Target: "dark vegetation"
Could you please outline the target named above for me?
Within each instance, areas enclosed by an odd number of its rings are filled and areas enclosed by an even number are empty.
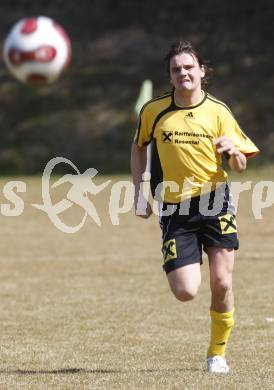
[[[154,96],[169,89],[163,57],[171,41],[179,37],[192,40],[210,61],[216,71],[208,90],[231,107],[241,126],[261,149],[261,153],[251,164],[263,164],[274,160],[274,97],[273,32],[274,6],[272,2],[264,0],[255,3],[248,1],[225,1],[209,0],[198,2],[188,0],[176,1],[148,0],[144,1],[116,0],[82,0],[74,1],[50,0],[46,2],[29,0],[4,1],[0,2],[0,22],[1,44],[12,25],[23,16],[44,15],[55,19],[64,26],[71,38],[73,50],[72,65],[54,85],[36,89],[24,86],[13,79],[8,73],[1,59],[0,77],[1,81],[0,93],[1,117],[0,173],[40,173],[51,157],[62,156],[71,159],[79,168],[81,172],[89,167],[95,167],[102,173],[129,172],[129,150],[135,127],[137,123],[134,108],[141,82],[145,79],[152,79],[154,86]]]

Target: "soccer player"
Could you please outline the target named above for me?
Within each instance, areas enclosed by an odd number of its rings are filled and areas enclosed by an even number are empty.
[[[172,44],[166,58],[172,91],[149,101],[143,107],[140,114],[138,127],[132,147],[131,164],[132,175],[135,186],[135,214],[147,219],[153,211],[148,202],[143,214],[138,209],[138,198],[146,163],[146,147],[151,141],[153,147],[151,169],[151,188],[153,196],[163,201],[160,207],[160,221],[163,243],[162,249],[164,261],[163,268],[166,273],[171,290],[177,299],[184,302],[192,299],[196,296],[201,280],[200,265],[202,261],[202,248],[206,253],[209,261],[211,297],[210,315],[211,319],[211,336],[207,356],[207,367],[209,372],[218,373],[228,373],[229,367],[225,358],[225,351],[234,321],[234,303],[232,285],[232,276],[234,261],[234,250],[238,249],[237,226],[226,172],[222,166],[223,157],[227,159],[229,167],[239,173],[246,169],[247,158],[258,154],[258,149],[240,128],[236,120],[227,105],[209,94],[206,89],[211,69],[189,41],[180,41]]]

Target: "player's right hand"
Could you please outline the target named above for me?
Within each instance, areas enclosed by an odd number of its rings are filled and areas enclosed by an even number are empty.
[[[141,207],[137,205],[135,207],[135,215],[144,219],[148,219],[153,212],[151,206],[149,202],[146,202],[146,205],[142,205],[142,207]]]

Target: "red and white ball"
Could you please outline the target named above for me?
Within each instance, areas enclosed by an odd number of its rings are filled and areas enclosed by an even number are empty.
[[[26,18],[19,21],[13,26],[4,43],[3,55],[5,63],[12,75],[22,82],[36,85],[51,83],[58,79],[64,69],[69,65],[71,58],[71,44],[68,36],[62,26],[50,18],[43,16]]]

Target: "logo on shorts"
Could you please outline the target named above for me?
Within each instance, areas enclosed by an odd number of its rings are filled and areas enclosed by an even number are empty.
[[[166,131],[162,131],[162,142],[167,143],[172,143],[173,141],[173,133],[171,132]]]
[[[236,233],[237,231],[237,227],[236,223],[235,216],[231,215],[232,214],[228,214],[226,215],[221,216],[217,217],[219,218],[222,234],[227,234]]]
[[[176,241],[175,239],[172,239],[165,242],[164,242],[162,250],[164,259],[165,263],[166,262],[173,259],[177,258]]]

